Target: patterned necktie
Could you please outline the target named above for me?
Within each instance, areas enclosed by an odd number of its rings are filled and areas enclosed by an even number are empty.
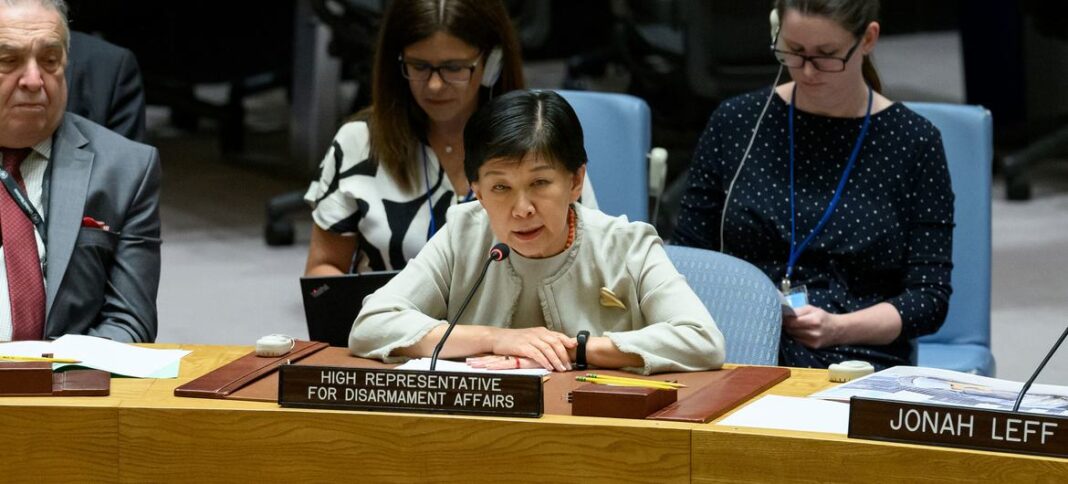
[[[0,189],[0,238],[2,238],[4,259],[6,267],[12,326],[12,340],[39,340],[43,338],[45,296],[40,262],[33,223],[22,210],[6,189]],[[3,148],[3,167],[25,192],[25,185],[21,175],[20,165],[30,152],[30,148],[16,149]]]

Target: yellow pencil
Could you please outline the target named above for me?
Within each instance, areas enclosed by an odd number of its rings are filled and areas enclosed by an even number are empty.
[[[600,382],[613,385],[628,386],[635,386],[652,387],[670,389],[678,389],[680,388],[666,382],[662,382],[647,380],[633,380],[621,379],[605,378],[602,376],[597,377],[586,377],[587,379],[591,379]]]
[[[616,386],[637,387],[670,390],[676,390],[676,388],[666,385],[653,382],[645,382],[641,383],[613,380],[606,380],[594,377],[576,377],[576,380],[584,382]]]
[[[651,383],[661,384],[670,386],[674,388],[684,388],[687,386],[679,383],[657,380],[650,380],[609,375],[602,375],[591,373],[587,373],[586,376],[606,380],[630,382]]]
[[[20,356],[0,355],[0,360],[17,361],[38,361],[58,363],[79,363],[82,361],[79,360],[60,358],[41,357],[25,356]]]
[[[618,386],[637,387],[670,390],[677,390],[677,388],[661,383],[650,381],[633,382],[613,380],[606,380],[595,377],[584,377],[580,376],[575,379],[581,382]]]

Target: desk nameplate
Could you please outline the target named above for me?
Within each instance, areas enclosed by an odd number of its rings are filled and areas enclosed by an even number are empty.
[[[284,407],[314,408],[344,410],[440,413],[539,418],[543,413],[543,392],[541,376],[480,373],[434,372],[402,370],[302,365],[282,365],[279,376],[279,404]]]
[[[850,416],[848,436],[854,438],[929,445],[957,447],[983,450],[1063,457],[1068,457],[1068,418],[1028,413],[1015,413],[1007,411],[881,400],[853,397],[850,401]]]

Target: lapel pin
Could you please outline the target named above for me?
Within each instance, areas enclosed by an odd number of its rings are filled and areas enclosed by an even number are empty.
[[[624,303],[609,289],[603,286],[600,290],[600,305],[607,307],[613,307],[625,310],[627,309]]]

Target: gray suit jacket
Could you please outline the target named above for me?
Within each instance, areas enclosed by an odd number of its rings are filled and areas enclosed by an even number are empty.
[[[159,216],[160,162],[156,148],[131,141],[89,120],[68,112],[54,137],[50,168],[49,197],[46,215],[46,338],[70,334],[86,334],[126,342],[153,342],[157,332],[156,298],[160,271],[160,221]],[[89,217],[109,225],[109,230],[83,226],[83,217]]]

